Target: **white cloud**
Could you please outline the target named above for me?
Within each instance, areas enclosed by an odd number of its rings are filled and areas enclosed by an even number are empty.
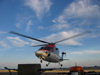
[[[30,31],[30,29],[33,24],[32,20],[29,20],[27,24],[26,30],[29,31]]]
[[[16,26],[17,28],[21,28],[22,26],[27,24],[28,20],[32,17],[31,16],[27,16],[23,14],[24,15],[18,15],[17,17],[17,21]]]
[[[40,42],[34,40],[28,39],[26,39],[30,41],[30,46],[34,46],[40,44]],[[42,44],[43,44],[43,43],[42,42]]]
[[[69,25],[65,19],[63,15],[59,16],[58,18],[56,18],[53,20],[51,21],[54,23],[53,28],[55,30],[60,30],[64,28],[68,28],[69,26]]]
[[[80,17],[84,18],[85,16],[85,18],[92,17],[100,17],[100,13],[99,15],[100,11],[100,7],[97,5],[92,5],[91,2],[93,0],[77,0],[76,2],[72,2],[69,6],[69,7],[64,10],[64,14],[67,16],[72,17]]]
[[[26,17],[19,17],[18,20],[17,24],[16,22],[16,27],[19,28],[26,22]]]
[[[31,9],[35,11],[38,18],[40,18],[45,14],[43,13],[47,13],[49,11],[52,4],[50,0],[26,0],[25,5],[29,6]]]
[[[88,50],[90,51],[84,51],[88,54],[100,54],[100,50]]]
[[[29,42],[27,42],[23,40],[22,40],[18,37],[7,37],[8,40],[12,42],[11,43],[15,46],[20,47],[26,46],[25,45],[29,44]]]
[[[56,29],[60,29],[58,30],[62,29],[70,27],[69,26],[69,24],[64,20],[64,16],[59,16],[58,18],[53,20],[52,22],[56,23],[53,25],[53,29],[55,30]]]
[[[0,41],[0,46],[4,48],[10,48],[10,46],[4,41]]]
[[[0,31],[0,34],[6,34],[8,32]]]
[[[27,28],[24,30],[29,31],[32,29],[29,29],[33,26],[33,22],[31,18],[33,16],[20,15],[22,16],[17,16],[17,20],[16,27],[19,28],[25,28],[23,27]]]
[[[77,52],[70,52],[70,54],[78,55],[82,55],[83,54],[82,50],[81,52],[79,51],[75,51]]]
[[[53,26],[53,30],[59,29],[58,30],[64,29],[69,27],[69,24],[65,23],[64,24],[58,23],[59,24],[54,24]]]
[[[92,4],[91,2],[95,0],[76,0],[74,1],[70,4],[70,5],[65,8],[61,15],[60,14],[57,18],[56,17],[53,21],[56,31],[58,29],[63,29],[65,26],[65,28],[72,27],[70,28],[75,27],[73,28],[80,26],[78,27],[84,26],[96,24],[100,24],[100,20],[99,22],[100,18],[100,6],[96,4]],[[59,27],[60,24],[60,28]]]
[[[86,55],[90,54],[91,55],[100,54],[100,50],[83,50],[79,51],[74,51],[69,53],[71,54],[74,55],[72,54],[77,55]]]
[[[78,33],[76,32],[70,31],[66,32],[62,31],[64,32],[61,32],[57,34],[51,34],[51,35],[44,38],[42,38],[50,42],[55,42],[61,40],[72,36]],[[63,41],[60,43],[58,44],[67,45],[81,45],[81,43],[76,40],[78,39],[68,39],[70,40]],[[81,36],[81,38],[82,38],[82,37]],[[53,41],[51,41],[51,40],[52,40]]]
[[[98,25],[97,28],[100,28],[100,25]]]

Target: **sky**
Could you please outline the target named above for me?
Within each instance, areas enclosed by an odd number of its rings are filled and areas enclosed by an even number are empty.
[[[17,67],[18,64],[29,63],[40,63],[40,61],[35,55],[35,51],[36,51],[41,47],[31,47],[33,46],[42,43],[32,40],[9,33],[10,31],[14,31],[20,33],[36,38],[49,42],[55,42],[72,36],[86,31],[91,31],[91,33],[86,34],[83,36],[81,36],[68,40],[62,42],[57,44],[56,47],[59,48],[60,52],[60,56],[62,51],[66,52],[68,54],[63,58],[71,59],[67,61],[63,61],[62,63],[64,66],[65,67],[69,67],[75,65],[77,62],[77,65],[82,66],[100,66],[100,0],[8,0],[0,0],[0,68],[2,68],[6,66],[9,67]],[[54,68],[59,67],[59,64],[50,64],[49,67]],[[47,66],[44,65],[48,62],[43,61],[42,66],[43,68]]]

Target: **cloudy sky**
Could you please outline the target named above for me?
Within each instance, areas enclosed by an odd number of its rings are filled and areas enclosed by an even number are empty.
[[[67,52],[67,55],[63,58],[67,58],[70,59],[70,60],[62,62],[66,67],[75,65],[75,63],[82,66],[93,66],[95,65],[100,66],[100,0],[8,0],[0,0],[0,68],[2,68],[6,66],[11,67],[15,67],[18,65],[16,64],[29,63],[39,63],[39,59],[35,56],[34,52],[40,48],[38,47],[31,47],[32,45],[41,44],[41,43],[35,41],[11,34],[10,35],[9,31],[13,31],[17,32],[34,37],[40,39],[50,42],[55,42],[69,37],[86,31],[90,31],[92,32],[85,35],[62,42],[58,44],[57,45],[60,51],[60,53],[63,51]],[[57,64],[50,64],[49,68],[50,67],[59,67],[59,65]],[[48,62],[44,62],[41,67],[45,67],[45,64]]]

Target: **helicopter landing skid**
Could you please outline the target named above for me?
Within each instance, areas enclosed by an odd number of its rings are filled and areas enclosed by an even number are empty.
[[[51,63],[46,64],[46,66],[47,66],[48,68],[48,65]]]
[[[40,60],[41,63],[44,61]]]
[[[59,62],[59,64],[62,68],[63,64],[60,64]]]
[[[42,63],[43,61],[41,58],[40,62]]]

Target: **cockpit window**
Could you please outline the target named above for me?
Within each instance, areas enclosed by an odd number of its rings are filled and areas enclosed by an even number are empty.
[[[45,47],[42,47],[38,50],[41,50]]]
[[[48,50],[49,51],[53,48],[46,46],[48,47],[41,47],[40,50]]]
[[[46,47],[43,49],[47,50],[51,50],[51,47]]]

